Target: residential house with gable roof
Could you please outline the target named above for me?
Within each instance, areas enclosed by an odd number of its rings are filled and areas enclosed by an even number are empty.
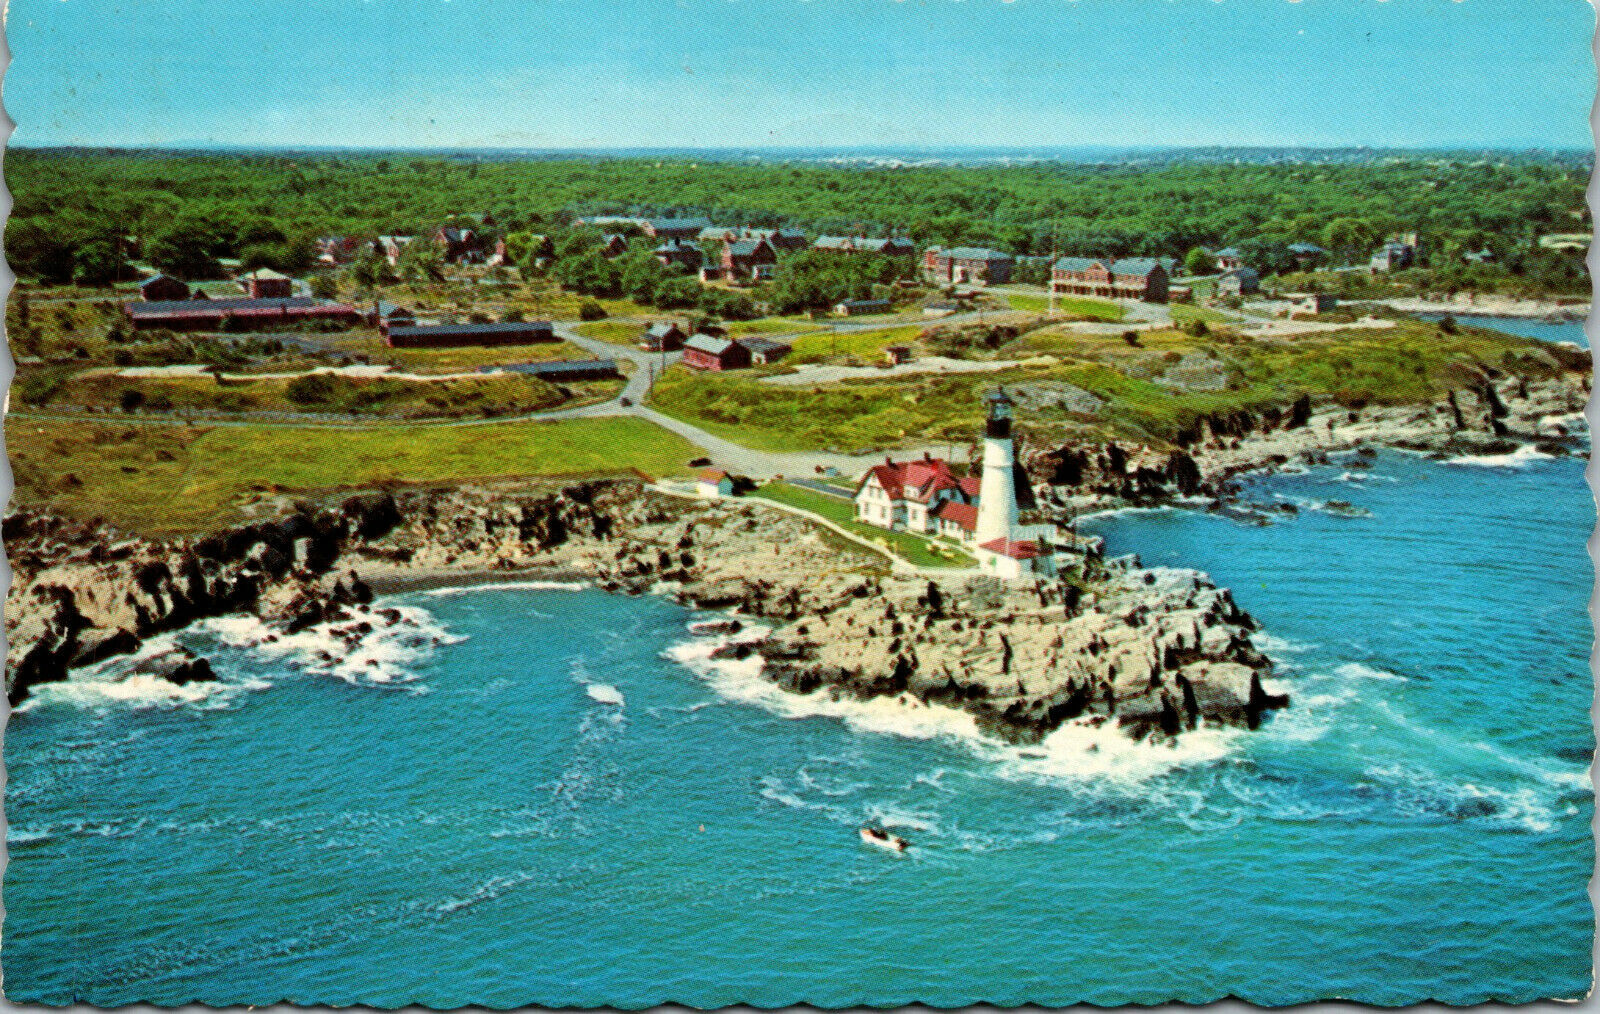
[[[680,265],[691,271],[698,270],[703,260],[704,256],[698,246],[680,239],[672,239],[655,248],[653,254],[663,266]]]
[[[1004,284],[1010,281],[1015,261],[1011,255],[1002,251],[978,247],[931,247],[924,252],[922,268],[926,280],[940,285],[959,284]]]
[[[723,276],[731,281],[746,280],[762,280],[772,278],[777,262],[776,250],[765,238],[757,238],[725,242],[722,249],[721,261]]]

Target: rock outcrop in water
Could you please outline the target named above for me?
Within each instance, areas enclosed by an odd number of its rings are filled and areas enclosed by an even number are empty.
[[[527,490],[477,488],[369,493],[325,505],[284,502],[275,516],[191,540],[131,540],[41,516],[13,515],[5,524],[16,576],[8,606],[11,623],[9,696],[15,704],[41,683],[66,678],[70,669],[135,651],[151,635],[222,613],[252,612],[287,634],[316,624],[345,623],[382,588],[501,575],[581,576],[617,593],[667,592],[698,607],[736,610],[774,628],[758,639],[731,640],[722,651],[765,658],[764,675],[791,691],[908,698],[969,710],[988,733],[1014,741],[1033,742],[1071,718],[1116,722],[1135,737],[1172,737],[1204,720],[1254,726],[1265,710],[1285,704],[1262,688],[1270,662],[1250,645],[1251,622],[1224,592],[1190,571],[1091,570],[1068,581],[1018,585],[976,575],[917,577],[892,574],[883,559],[804,521],[752,502],[712,504],[666,497],[629,480]],[[180,650],[140,661],[135,669],[178,683],[214,678],[206,661]]]

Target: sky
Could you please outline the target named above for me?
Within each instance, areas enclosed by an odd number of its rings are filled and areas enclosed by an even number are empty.
[[[1591,50],[1595,11],[1586,0],[272,0],[10,0],[7,33],[12,56],[2,95],[19,145],[602,148],[607,147],[1000,147],[1257,145],[1419,147],[1589,148],[1595,73]]]

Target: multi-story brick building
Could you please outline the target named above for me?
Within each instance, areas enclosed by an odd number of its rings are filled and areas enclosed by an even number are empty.
[[[1169,294],[1169,280],[1167,272],[1159,260],[1152,258],[1126,258],[1118,260],[1075,257],[1064,257],[1057,260],[1052,268],[1051,286],[1057,295],[1073,295],[1117,299],[1134,299],[1155,303],[1167,303]]]

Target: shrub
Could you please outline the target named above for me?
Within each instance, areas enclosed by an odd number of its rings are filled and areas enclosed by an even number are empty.
[[[335,385],[327,374],[309,374],[292,380],[286,387],[285,396],[291,401],[300,405],[324,404],[333,398]]]
[[[125,412],[133,412],[145,404],[145,395],[137,389],[128,388],[122,390],[119,399],[120,408]]]
[[[590,322],[605,319],[608,315],[604,308],[595,300],[585,300],[579,308],[579,316],[581,321]]]

